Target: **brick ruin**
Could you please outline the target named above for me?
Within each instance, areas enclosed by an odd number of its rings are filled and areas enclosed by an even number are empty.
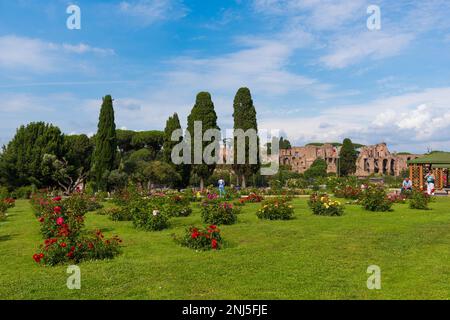
[[[363,147],[358,150],[359,154],[356,164],[356,171],[355,175],[361,177],[366,177],[375,174],[389,175],[398,176],[404,170],[408,169],[407,161],[420,157],[422,155],[412,154],[401,154],[391,153],[385,143],[381,143],[375,145]],[[327,173],[336,173],[337,169],[340,147],[336,147],[330,144],[324,144],[319,146],[313,145],[309,145],[302,147],[294,147],[290,149],[280,150],[280,164],[285,165],[289,165],[293,171],[300,173],[304,173],[312,164],[316,159],[321,158],[327,162],[328,166]]]

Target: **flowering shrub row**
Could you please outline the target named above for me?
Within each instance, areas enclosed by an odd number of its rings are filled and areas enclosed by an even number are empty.
[[[325,194],[324,195],[314,194],[310,196],[308,204],[312,211],[314,215],[331,216],[340,216],[344,214],[344,208],[340,202],[332,200],[329,196]]]
[[[199,250],[220,250],[223,246],[223,240],[220,229],[215,225],[210,225],[209,227],[203,228],[191,227],[187,229],[182,237],[178,238],[174,236],[175,241],[181,245],[192,249]]]
[[[4,199],[0,199],[0,221],[5,220],[7,216],[6,211],[9,209],[14,207],[15,205],[15,200],[11,198],[6,198]]]
[[[294,211],[293,206],[289,204],[287,199],[283,198],[274,198],[263,201],[261,207],[257,212],[257,217],[261,219],[276,220],[288,220],[293,217]]]

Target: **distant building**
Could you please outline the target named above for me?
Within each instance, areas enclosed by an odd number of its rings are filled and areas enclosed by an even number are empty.
[[[360,147],[359,154],[356,164],[356,176],[365,177],[375,174],[380,174],[398,176],[404,170],[408,168],[407,162],[422,156],[417,154],[402,154],[390,153],[385,143],[381,143],[376,145]],[[325,160],[328,166],[327,173],[337,173],[339,155],[340,147],[336,147],[330,144],[325,144],[321,145],[308,145],[301,147],[294,147],[290,149],[280,150],[280,164],[291,166],[292,170],[299,173],[304,173],[312,164],[316,160],[320,158]]]

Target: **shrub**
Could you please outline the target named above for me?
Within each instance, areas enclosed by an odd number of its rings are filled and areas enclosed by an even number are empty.
[[[192,214],[192,210],[189,205],[171,204],[165,204],[163,207],[163,211],[170,217],[186,217]]]
[[[103,259],[110,259],[120,253],[120,243],[123,241],[116,236],[110,239],[105,239],[102,233],[98,230],[91,236],[78,239],[75,241],[65,237],[53,238],[46,239],[43,245],[40,246],[40,251],[32,256],[35,262],[45,265],[53,266],[58,264],[70,262],[77,263],[83,261]]]
[[[405,194],[390,193],[392,194],[388,194],[388,199],[393,203],[406,203],[407,197],[407,195]]]
[[[84,212],[74,210],[70,210],[60,202],[60,198],[54,198],[40,215],[39,220],[41,224],[41,233],[45,239],[61,237],[66,237],[73,241],[79,237],[81,229],[84,227]]]
[[[64,199],[63,204],[67,209],[79,215],[86,213],[84,212],[94,211],[102,207],[97,201],[95,197],[91,197],[79,192],[75,192],[69,197]]]
[[[133,214],[133,223],[135,227],[143,229],[149,231],[158,231],[163,230],[169,227],[169,219],[167,215],[163,213],[157,208],[151,206],[147,206],[147,207],[136,210]]]
[[[243,200],[245,202],[255,203],[259,203],[263,201],[264,199],[264,197],[256,194],[255,193],[251,193],[247,197],[240,199]]]
[[[288,220],[292,218],[294,213],[293,206],[289,205],[287,200],[282,198],[274,198],[263,201],[261,207],[257,212],[257,217],[261,219],[276,220]]]
[[[361,200],[360,202],[364,209],[369,211],[378,212],[383,212],[390,211],[393,204],[393,202],[389,200],[386,191],[382,186],[376,185],[369,185],[363,192],[361,196]]]
[[[178,195],[172,195],[174,196],[165,197],[163,201],[165,202],[162,206],[162,210],[170,217],[186,217],[192,214],[192,210],[190,206],[190,199],[184,196]]]
[[[108,208],[106,213],[112,221],[132,221],[133,219],[133,217],[131,213],[126,207],[121,207],[123,208]]]
[[[39,252],[33,255],[33,259],[38,263],[46,265],[54,265],[71,261],[78,262],[86,260],[111,258],[119,253],[119,243],[122,241],[116,236],[111,239],[105,239],[101,232],[97,231],[94,236],[84,237],[81,232],[84,225],[84,214],[85,202],[76,197],[72,202],[62,201],[61,197],[50,199],[40,197],[32,198],[32,203],[40,214],[39,220],[41,224],[41,232],[46,240],[40,248]]]
[[[229,225],[233,224],[237,222],[237,216],[240,212],[239,208],[234,207],[232,204],[225,202],[220,203],[215,201],[203,201],[201,208],[201,214],[203,222],[207,224],[218,225]]]
[[[344,213],[344,208],[339,201],[334,201],[330,199],[328,195],[322,195],[314,194],[310,196],[308,204],[312,211],[314,215],[331,216],[342,216]]]
[[[349,185],[344,185],[346,186],[337,186],[334,190],[334,195],[339,198],[343,198],[347,199],[356,200],[360,198],[362,192],[361,188]]]
[[[34,187],[32,186],[22,186],[24,187],[20,187],[12,192],[12,197],[16,198],[17,199],[30,199],[31,194],[32,195]]]
[[[201,229],[194,227],[187,228],[184,234],[181,238],[174,237],[175,241],[181,245],[192,249],[199,250],[220,250],[223,246],[223,240],[220,229],[214,225],[209,226],[209,227]]]
[[[431,201],[432,198],[426,192],[422,192],[414,190],[410,196],[410,201],[409,205],[411,209],[428,210],[429,208],[428,206]]]

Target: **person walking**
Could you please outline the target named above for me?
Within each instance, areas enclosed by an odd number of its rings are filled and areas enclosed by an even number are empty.
[[[427,191],[428,195],[434,195],[435,191],[435,178],[434,174],[430,171],[429,171],[426,176],[427,187]]]
[[[219,195],[221,197],[225,196],[225,181],[223,179],[219,179],[218,181]]]

